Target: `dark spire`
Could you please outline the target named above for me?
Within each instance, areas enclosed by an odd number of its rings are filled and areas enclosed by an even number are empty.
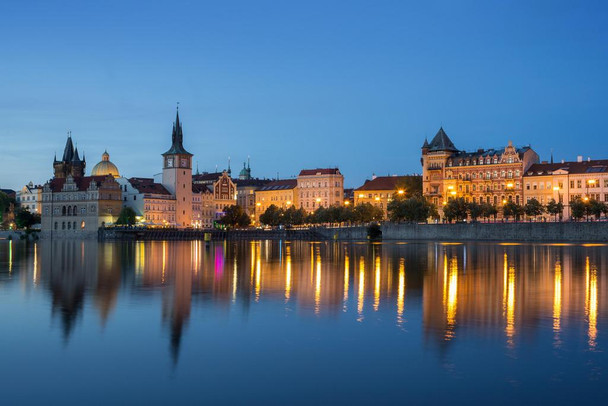
[[[170,149],[162,155],[172,155],[176,154],[189,155],[193,155],[185,150],[183,146],[183,134],[182,125],[179,119],[179,111],[177,110],[175,122],[173,126],[172,139],[172,144]]]
[[[68,136],[64,150],[63,158],[62,159],[63,162],[68,162],[72,161],[74,153],[74,149],[71,137],[71,131],[68,131]]]
[[[430,151],[449,151],[456,152],[458,151],[453,143],[450,139],[445,132],[442,127],[441,127],[437,133],[428,146]]]
[[[73,163],[80,163],[80,160],[77,148],[77,146],[74,151],[74,154],[72,160]]]
[[[424,150],[424,148],[428,148],[429,146],[427,137],[425,135],[425,140],[422,147]]]

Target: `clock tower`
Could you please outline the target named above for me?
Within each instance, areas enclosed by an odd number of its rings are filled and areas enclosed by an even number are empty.
[[[162,184],[175,198],[175,224],[179,227],[187,227],[191,226],[192,220],[192,168],[191,164],[193,155],[184,149],[183,144],[183,137],[182,126],[179,119],[179,112],[177,112],[172,134],[172,144],[170,149],[166,152],[162,154],[163,158],[163,165]]]

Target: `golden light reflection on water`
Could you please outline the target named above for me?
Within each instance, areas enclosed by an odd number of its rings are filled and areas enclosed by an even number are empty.
[[[558,260],[555,264],[554,279],[554,290],[553,313],[553,330],[555,335],[555,339],[556,343],[559,343],[559,336],[561,325],[561,317],[562,295],[562,273],[561,264]]]
[[[398,283],[397,306],[397,324],[400,325],[403,323],[404,304],[405,294],[405,259],[400,257],[399,264],[399,279]]]
[[[363,312],[365,292],[364,293],[365,285],[365,259],[361,255],[359,263],[359,279],[358,288],[357,309],[359,317],[357,321],[363,321]]]
[[[587,255],[585,262],[586,297],[585,304],[586,315],[588,320],[588,344],[591,350],[596,348],[597,330],[597,308],[598,304],[597,297],[597,271],[594,266],[593,269],[590,265],[589,257]]]
[[[420,301],[424,331],[442,343],[466,336],[461,329],[497,333],[510,348],[528,328],[547,328],[548,346],[564,346],[568,339],[567,331],[578,325],[590,349],[601,349],[602,315],[606,313],[606,301],[601,278],[606,271],[608,248],[600,247],[533,245],[512,246],[486,245],[481,246],[418,244],[401,245],[386,243],[382,245],[292,242],[288,244],[277,242],[230,242],[206,246],[196,242],[136,242],[123,245],[104,243],[62,242],[52,257],[48,245],[43,242],[33,244],[29,250],[18,249],[19,243],[6,241],[0,261],[13,272],[25,268],[34,274],[18,278],[22,283],[48,285],[51,274],[55,301],[66,308],[60,311],[78,311],[80,305],[69,303],[75,298],[93,294],[105,321],[119,296],[116,290],[127,282],[143,288],[137,292],[161,287],[168,314],[183,312],[179,320],[185,320],[191,305],[189,294],[195,291],[209,303],[239,304],[244,301],[250,306],[261,300],[290,301],[290,309],[316,315],[340,315],[362,322],[396,318],[398,327],[405,323],[405,299],[412,301],[414,312],[418,311],[416,300]],[[123,277],[132,271],[136,278]],[[373,266],[372,272],[366,272],[366,267]],[[21,265],[25,254],[29,259]],[[349,275],[353,266],[353,280]],[[572,323],[578,317],[581,323]]]
[[[448,265],[447,255],[444,254],[444,305],[447,327],[445,337],[448,340],[454,338],[454,328],[456,323],[456,319],[458,304],[458,265],[457,258],[451,258]]]

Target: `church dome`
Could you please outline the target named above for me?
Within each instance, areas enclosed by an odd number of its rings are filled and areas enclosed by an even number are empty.
[[[93,176],[104,176],[111,175],[115,177],[115,178],[120,176],[118,169],[115,164],[112,163],[109,159],[109,155],[106,150],[102,155],[102,160],[93,167],[91,174]]]

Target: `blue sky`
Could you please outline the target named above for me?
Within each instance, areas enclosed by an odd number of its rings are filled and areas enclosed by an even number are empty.
[[[553,148],[555,159],[574,159],[578,155],[608,159],[608,147],[603,130],[608,91],[608,6],[605,2],[377,1],[323,1],[295,2],[273,1],[69,2],[0,2],[0,138],[4,157],[0,162],[0,188],[17,188],[31,180],[40,184],[51,177],[53,153],[61,154],[68,129],[87,158],[89,171],[107,147],[113,161],[125,176],[150,176],[161,171],[161,153],[168,149],[177,100],[184,125],[185,145],[203,172],[225,167],[229,155],[235,170],[250,156],[254,177],[293,177],[303,168],[339,165],[348,186],[358,186],[373,173],[381,175],[420,172],[420,148],[425,136],[432,137],[442,125],[459,149],[502,147],[511,139],[517,145],[530,145],[546,160]]]

